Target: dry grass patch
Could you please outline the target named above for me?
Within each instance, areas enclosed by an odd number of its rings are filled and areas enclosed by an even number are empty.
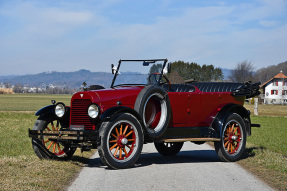
[[[93,152],[86,152],[82,154],[78,149],[70,161],[63,161],[41,160],[37,158],[32,148],[31,140],[28,136],[28,128],[32,128],[37,117],[34,116],[34,112],[0,112],[0,186],[0,190],[61,190],[70,183],[69,182],[74,180],[74,176],[78,173],[82,166],[86,166],[89,162],[89,159]]]
[[[258,111],[259,115],[257,116],[265,116],[282,117],[287,117],[287,105],[263,105],[259,104],[258,107]],[[254,105],[250,104],[245,104],[244,107],[249,110],[250,110],[252,115],[254,115]]]
[[[14,94],[13,89],[11,88],[0,88],[0,94]]]

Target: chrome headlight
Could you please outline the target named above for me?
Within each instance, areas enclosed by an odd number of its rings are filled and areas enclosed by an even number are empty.
[[[55,107],[55,112],[56,116],[60,118],[64,116],[65,114],[66,109],[64,104],[62,103],[57,103]]]
[[[88,108],[88,114],[90,118],[94,119],[98,117],[100,111],[98,106],[95,104],[91,104]]]

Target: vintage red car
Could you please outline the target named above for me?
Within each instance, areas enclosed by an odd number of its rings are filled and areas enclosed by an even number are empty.
[[[189,141],[199,144],[209,141],[214,142],[216,152],[222,161],[237,161],[244,152],[247,136],[251,136],[251,127],[260,125],[250,123],[250,112],[243,107],[245,99],[259,95],[259,83],[252,84],[248,83],[196,82],[185,84],[171,84],[165,73],[171,72],[171,66],[167,59],[153,59],[149,60],[120,60],[117,66],[112,65],[112,72],[114,76],[110,88],[106,88],[96,85],[86,88],[81,92],[75,93],[72,97],[70,106],[66,106],[53,100],[53,104],[40,109],[36,114],[38,118],[32,130],[29,129],[29,135],[32,139],[33,150],[40,159],[69,159],[78,147],[85,151],[97,148],[102,162],[113,169],[118,169],[131,167],[138,160],[144,143],[154,143],[158,152],[165,156],[176,155],[182,147],[184,142]]]

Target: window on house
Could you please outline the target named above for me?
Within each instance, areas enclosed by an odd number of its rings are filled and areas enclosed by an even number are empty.
[[[271,95],[278,95],[278,90],[271,90]]]
[[[287,95],[287,90],[282,90],[282,95]]]

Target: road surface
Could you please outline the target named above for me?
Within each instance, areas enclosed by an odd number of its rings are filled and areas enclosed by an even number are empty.
[[[245,191],[249,190],[256,191],[269,191],[273,189],[271,188],[235,163],[220,162],[213,148],[206,144],[200,145],[196,145],[187,141],[179,154],[173,157],[164,157],[158,154],[153,144],[148,144],[144,145],[142,153],[134,168],[119,170],[112,170],[106,167],[101,161],[97,152],[91,159],[91,163],[82,169],[79,175],[67,190],[72,191],[77,191],[81,190],[90,191],[95,191],[100,190],[105,191],[118,190],[130,191],[173,190],[207,190],[222,190]]]

